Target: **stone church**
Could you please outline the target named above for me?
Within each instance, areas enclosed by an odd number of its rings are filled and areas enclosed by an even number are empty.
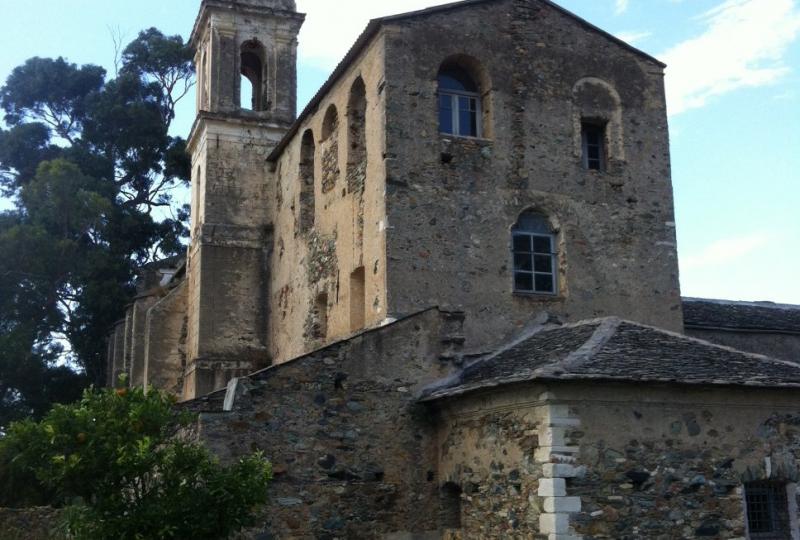
[[[665,65],[548,0],[470,0],[372,20],[306,108],[296,115],[297,36],[304,19],[292,0],[202,0],[192,35],[198,79],[197,116],[188,141],[193,166],[191,243],[185,258],[168,260],[142,270],[138,295],[109,339],[109,385],[125,372],[133,385],[169,390],[200,416],[192,434],[227,460],[260,449],[272,461],[275,473],[269,506],[250,538],[478,539],[798,538],[800,432],[800,306],[682,298],[680,294],[664,83]]]

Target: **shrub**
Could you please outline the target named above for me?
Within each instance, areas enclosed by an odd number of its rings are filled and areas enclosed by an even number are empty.
[[[41,422],[27,421],[12,424],[0,442],[0,504],[15,506],[48,504],[57,507],[65,507],[63,528],[68,536],[79,539],[170,539],[175,538],[214,539],[225,538],[254,521],[254,508],[265,503],[272,467],[257,453],[225,467],[203,447],[180,439],[179,429],[191,421],[191,417],[174,411],[172,398],[158,392],[143,393],[141,389],[101,390],[87,390],[79,402],[69,405],[57,405]]]

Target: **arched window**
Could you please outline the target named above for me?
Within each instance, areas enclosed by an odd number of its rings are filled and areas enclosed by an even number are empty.
[[[322,140],[326,140],[337,133],[338,125],[338,112],[335,105],[331,104],[326,111],[322,127]]]
[[[580,157],[581,164],[584,169],[603,172],[613,168],[615,163],[619,164],[623,162],[625,157],[623,140],[622,109],[620,96],[612,85],[600,79],[589,77],[579,80],[574,86],[572,92],[575,155]]]
[[[197,75],[198,83],[198,89],[197,94],[199,98],[199,110],[208,110],[210,107],[208,96],[209,96],[209,82],[210,76],[208,62],[207,51],[203,50],[202,57],[200,65],[201,66]]]
[[[241,51],[241,84],[240,105],[243,109],[247,109],[255,111],[261,111],[265,110],[265,95],[264,58],[265,56],[263,47],[256,41],[251,40],[242,44]]]
[[[339,161],[339,146],[338,142],[339,126],[338,112],[336,106],[331,104],[328,108],[324,117],[322,127],[322,139],[320,143],[321,165],[321,185],[322,193],[326,193],[332,190],[335,186],[338,180],[340,174]]]
[[[481,100],[479,87],[471,76],[461,66],[451,63],[444,63],[440,69],[438,76],[439,116],[439,133],[471,137],[482,137]]]
[[[522,293],[554,294],[558,292],[557,274],[558,262],[555,234],[546,217],[540,214],[530,211],[525,211],[519,218],[512,230],[512,242],[514,273],[514,291]]]
[[[299,172],[299,180],[300,184],[298,226],[299,232],[304,233],[309,231],[314,226],[315,214],[315,146],[313,134],[311,130],[307,130],[302,137],[301,146]]]
[[[347,110],[348,126],[347,173],[346,171],[348,191],[352,193],[362,190],[365,184],[367,160],[365,131],[366,111],[366,88],[362,78],[358,77],[351,87]]]

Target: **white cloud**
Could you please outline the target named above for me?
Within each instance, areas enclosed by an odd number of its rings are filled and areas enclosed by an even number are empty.
[[[451,0],[324,0],[297,0],[298,11],[308,14],[300,35],[299,54],[303,60],[324,69],[332,69],[342,58],[366,26],[369,19],[421,9],[435,5],[449,3]]]
[[[741,236],[724,238],[711,243],[698,252],[680,258],[681,271],[701,269],[730,263],[743,258],[762,248],[774,240],[771,236],[763,232],[756,232]]]
[[[621,32],[615,33],[615,36],[629,44],[634,44],[651,36],[653,32],[645,31],[625,31]]]
[[[704,33],[678,44],[659,56],[669,65],[667,76],[667,95],[670,113],[674,115],[689,109],[704,106],[710,98],[744,87],[754,87],[774,83],[790,70],[783,58],[789,45],[795,40],[800,32],[800,12],[794,0],[727,0],[697,18],[706,25]]]
[[[629,0],[615,0],[615,13],[616,15],[620,15],[627,11],[627,10],[629,6]]]
[[[800,303],[800,282],[796,279],[799,260],[786,246],[796,241],[796,234],[784,231],[755,232],[736,237],[723,238],[687,255],[680,253],[681,291],[686,296],[740,300],[767,300],[783,303]]]

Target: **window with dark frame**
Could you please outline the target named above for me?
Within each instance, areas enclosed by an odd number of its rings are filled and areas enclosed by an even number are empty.
[[[441,69],[438,78],[439,106],[439,133],[468,137],[481,137],[480,96],[478,87],[468,74],[458,67],[446,67]]]
[[[745,484],[746,515],[748,528],[748,537],[752,539],[765,540],[779,540],[791,538],[789,508],[787,494],[787,487],[785,483],[770,481],[752,482]]]
[[[514,274],[514,292],[523,293],[555,295],[558,291],[557,272],[557,253],[555,249],[555,236],[546,217],[532,212],[525,212],[520,217],[512,230],[512,243]]]
[[[606,150],[605,138],[606,124],[598,121],[583,121],[581,125],[582,143],[582,153],[583,167],[590,170],[606,171]]]

